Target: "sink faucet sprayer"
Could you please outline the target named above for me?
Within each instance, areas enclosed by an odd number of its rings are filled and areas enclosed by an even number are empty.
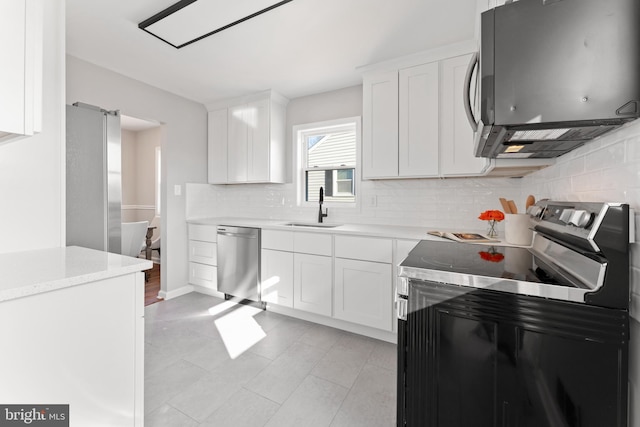
[[[319,194],[319,207],[318,222],[321,223],[323,222],[323,218],[327,217],[328,215],[328,208],[325,209],[325,213],[323,213],[322,207],[324,196],[324,192],[323,187],[320,187]]]

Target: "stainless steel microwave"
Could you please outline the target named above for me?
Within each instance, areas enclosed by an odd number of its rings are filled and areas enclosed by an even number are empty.
[[[488,10],[481,15],[481,39],[479,55],[474,57],[467,73],[466,110],[475,134],[475,154],[479,157],[502,158],[550,158],[559,156],[640,116],[640,0],[519,0]],[[471,102],[474,93],[478,97],[475,106]]]

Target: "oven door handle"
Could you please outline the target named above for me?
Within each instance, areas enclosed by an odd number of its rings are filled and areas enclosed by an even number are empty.
[[[407,319],[407,306],[408,300],[402,296],[398,295],[396,301],[397,318],[400,320],[406,321]]]

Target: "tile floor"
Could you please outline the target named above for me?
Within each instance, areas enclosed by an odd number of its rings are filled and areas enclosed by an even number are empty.
[[[395,345],[247,306],[239,305],[206,295],[193,293],[148,306],[145,310],[145,427],[180,427],[305,426],[356,427],[395,426],[396,388],[396,349]]]

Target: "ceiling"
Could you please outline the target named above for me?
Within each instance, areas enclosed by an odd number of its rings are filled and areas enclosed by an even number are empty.
[[[477,0],[294,0],[270,11],[180,49],[172,47],[138,28],[139,23],[174,4],[178,0],[66,0],[66,49],[68,54],[183,97],[205,104],[217,100],[273,89],[290,99],[359,84],[362,73],[356,68],[444,45],[471,39],[474,34],[475,17]],[[222,3],[225,9],[237,7],[238,0],[197,0]]]

